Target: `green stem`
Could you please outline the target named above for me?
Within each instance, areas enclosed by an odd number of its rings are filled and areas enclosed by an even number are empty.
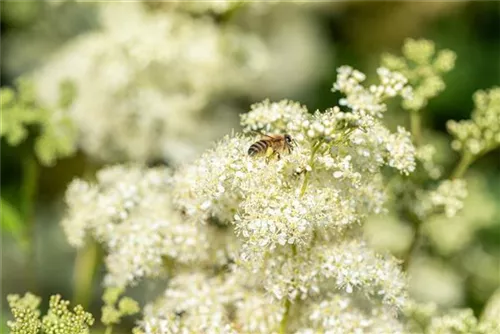
[[[422,235],[422,222],[418,221],[419,222],[415,222],[414,233],[410,246],[403,259],[402,270],[407,271],[411,262],[412,257],[417,248],[420,243],[420,242]]]
[[[91,301],[93,293],[92,292],[93,283],[95,275],[99,262],[99,255],[98,246],[95,241],[89,241],[86,246],[78,250],[73,271],[73,289],[74,293],[73,300],[74,304],[80,304],[85,309],[87,309]]]
[[[312,170],[314,166],[314,157],[317,151],[321,145],[321,143],[319,140],[318,142],[314,144],[312,149],[311,154],[309,165]],[[303,182],[301,189],[300,196],[301,198],[305,193],[307,188],[309,177],[309,173],[306,169]]]
[[[26,244],[27,248],[26,275],[29,281],[30,290],[36,293],[36,281],[35,277],[36,273],[36,244],[35,217],[34,217],[36,197],[38,189],[39,167],[36,158],[32,152],[28,152],[23,156],[22,163],[22,182],[21,186],[22,212],[25,222],[26,229],[25,236]]]
[[[462,178],[464,175],[469,166],[471,165],[474,160],[474,156],[468,152],[465,152],[462,156],[459,163],[458,164],[455,168],[450,177],[450,179],[453,179]]]
[[[410,222],[413,226],[414,232],[414,236],[407,252],[403,257],[403,270],[407,270],[410,264],[412,256],[419,244],[422,237],[422,228],[423,222],[416,216],[408,210],[407,210],[405,219]],[[450,177],[452,179],[462,178],[465,173],[474,160],[475,156],[467,152],[462,155],[462,156],[460,161],[455,168]]]
[[[109,326],[106,326],[105,334],[112,334],[112,330],[113,326],[111,325],[107,325]]]
[[[303,183],[301,188],[300,197],[302,197],[304,195],[307,188],[309,176],[309,174],[306,170],[305,173]]]
[[[405,254],[402,257],[403,261],[402,266],[403,271],[407,271],[410,265],[412,258],[420,243],[422,238],[422,232],[423,222],[421,218],[417,215],[413,211],[411,206],[415,199],[406,192],[403,196],[402,202],[405,203],[400,214],[401,219],[407,222],[411,225],[414,234],[409,247]]]
[[[280,328],[279,333],[281,334],[285,334],[286,332],[289,314],[291,306],[291,303],[289,299],[287,298],[285,302],[285,312],[282,319],[280,323]]]
[[[414,143],[417,147],[421,145],[422,138],[421,137],[421,119],[419,111],[413,110],[411,111],[410,112],[410,124],[411,132],[413,136],[414,140]]]
[[[226,13],[221,16],[221,22],[224,23],[228,23],[234,16],[240,7],[242,7],[243,3],[243,2],[238,3],[237,1],[234,5],[233,3],[233,7],[229,9]]]

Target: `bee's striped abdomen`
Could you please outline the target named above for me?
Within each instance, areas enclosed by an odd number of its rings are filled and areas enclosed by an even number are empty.
[[[266,151],[269,145],[269,143],[268,142],[264,140],[260,140],[251,145],[249,149],[248,148],[248,153],[250,156],[254,156],[255,155]]]

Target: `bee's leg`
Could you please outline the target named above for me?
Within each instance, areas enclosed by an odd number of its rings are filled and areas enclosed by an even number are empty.
[[[276,152],[277,161],[278,159],[279,161],[281,157],[279,152]]]
[[[265,154],[267,164],[268,162],[269,164],[269,162],[274,155],[276,153],[272,147],[268,147]]]

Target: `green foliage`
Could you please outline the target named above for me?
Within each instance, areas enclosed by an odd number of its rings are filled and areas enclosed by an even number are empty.
[[[73,308],[73,311],[68,310],[69,301],[62,300],[60,295],[55,295],[51,296],[49,304],[49,309],[44,317],[40,321],[40,312],[38,309],[40,302],[40,298],[30,293],[26,293],[24,297],[17,295],[10,295],[7,297],[10,308],[14,317],[14,321],[9,321],[7,324],[11,331],[11,334],[36,334],[40,333],[51,334],[64,334],[68,333],[77,334],[89,334],[89,327],[93,324],[94,320],[91,314],[87,312],[79,305]]]
[[[18,209],[15,207],[4,198],[0,196],[1,206],[0,214],[1,224],[1,230],[10,233],[23,248],[26,247],[26,241],[24,237],[26,233],[26,226],[24,225],[22,216]]]
[[[75,152],[77,130],[67,112],[76,94],[74,85],[67,81],[62,82],[60,86],[60,96],[58,105],[53,107],[44,106],[37,98],[34,85],[30,80],[22,79],[17,81],[16,90],[9,88],[1,88],[0,93],[2,116],[2,126],[0,132],[0,137],[4,137],[9,145],[17,146],[27,139],[30,134],[30,130],[34,130],[35,140],[35,152],[41,164],[46,165],[53,165],[56,159],[69,156]]]

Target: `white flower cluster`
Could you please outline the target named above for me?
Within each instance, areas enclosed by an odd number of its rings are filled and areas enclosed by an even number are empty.
[[[433,246],[443,254],[450,254],[462,250],[474,243],[477,232],[488,227],[495,223],[494,217],[497,211],[497,203],[494,196],[488,193],[488,188],[483,179],[477,178],[468,181],[467,188],[468,195],[463,204],[464,209],[460,211],[460,215],[456,216],[452,220],[442,216],[431,217],[426,224],[426,231]],[[452,229],[453,233],[449,233]]]
[[[317,297],[326,291],[336,290],[340,293],[347,295],[363,295],[391,307],[401,307],[406,301],[405,280],[394,260],[390,258],[385,258],[376,254],[361,242],[349,239],[344,241],[339,240],[335,243],[329,242],[318,242],[308,249],[298,247],[296,253],[293,249],[281,248],[275,250],[272,259],[269,255],[259,268],[254,268],[253,273],[262,277],[259,283],[277,300],[287,299],[292,300],[304,300]],[[247,269],[243,266],[238,274],[243,282]]]
[[[500,146],[500,87],[495,87],[486,91],[477,91],[474,95],[474,101],[475,107],[470,120],[454,121],[449,121],[447,125],[449,131],[454,137],[452,144],[453,149],[476,156],[486,153]]]
[[[343,112],[337,105],[323,113],[318,111],[311,115],[304,106],[285,100],[274,104],[267,101],[253,105],[249,113],[242,115],[241,122],[246,132],[288,133],[293,136],[296,141],[302,144],[309,144],[312,149],[317,142],[327,142],[332,155],[336,155],[341,147],[352,156],[356,156],[352,163],[360,162],[355,167],[375,171],[385,163],[407,175],[415,170],[415,149],[411,140],[410,133],[400,126],[396,134],[392,134],[381,122],[379,118],[383,116],[382,112],[386,110],[385,100],[398,94],[407,99],[411,99],[411,87],[405,86],[406,81],[399,73],[386,70],[382,68],[378,70],[381,83],[365,88],[359,83],[364,80],[364,74],[347,66],[342,66],[338,71],[338,77],[333,90],[338,90],[345,94],[346,98],[342,100],[351,108],[353,112]],[[318,158],[330,168],[334,167],[332,160],[328,156]],[[351,145],[347,145],[346,141],[351,141]],[[349,136],[344,135],[349,132]]]
[[[150,304],[145,307],[144,318],[136,332],[147,334],[188,333],[273,333],[282,319],[285,311],[282,305],[274,303],[270,297],[261,292],[250,290],[242,284],[239,277],[225,274],[214,277],[210,277],[201,273],[181,274],[172,280],[164,296],[155,303]]]
[[[255,259],[276,248],[286,245],[308,245],[316,233],[321,238],[334,234],[359,221],[370,213],[380,213],[383,209],[384,195],[382,178],[376,173],[381,163],[374,161],[375,166],[366,166],[366,159],[356,161],[357,155],[352,157],[346,149],[345,157],[338,154],[339,147],[332,151],[327,143],[317,149],[319,153],[310,159],[311,151],[300,147],[277,161],[268,162],[264,159],[250,158],[246,152],[253,139],[235,136],[224,139],[214,150],[207,153],[198,161],[175,176],[176,202],[191,218],[203,223],[210,218],[215,218],[223,224],[234,223],[236,232],[246,240],[245,251],[242,255],[245,260]],[[309,187],[304,186],[305,182],[311,183]]]
[[[471,309],[453,309],[447,312],[438,309],[434,303],[430,303],[422,304],[413,302],[408,305],[404,312],[407,317],[408,315],[407,332],[415,333],[438,334],[446,333],[467,334],[471,333],[484,334],[496,334],[500,333],[500,323],[497,319],[497,314],[493,319],[483,315],[480,320],[475,317]],[[495,303],[494,297],[492,298],[489,303]]]
[[[245,126],[244,131],[249,132],[254,131],[258,132],[260,131],[271,132],[277,129],[281,129],[293,135],[299,134],[307,119],[308,112],[305,106],[303,106],[298,103],[286,100],[281,101],[277,103],[272,103],[268,100],[252,105],[249,113],[245,113],[241,115],[241,123]],[[295,138],[296,140],[300,140],[300,138]]]
[[[431,144],[426,144],[418,147],[416,152],[416,156],[417,160],[421,163],[423,168],[431,179],[435,180],[439,179],[442,174],[442,167],[437,164],[435,160],[436,151],[436,147]]]
[[[353,108],[352,112],[342,112],[337,106],[323,113],[309,114],[306,108],[289,101],[274,103],[267,101],[254,105],[249,113],[241,117],[245,132],[289,133],[298,143],[289,154],[264,157],[250,157],[247,152],[251,144],[260,138],[254,136],[232,135],[225,138],[193,164],[179,170],[174,177],[174,201],[176,206],[186,214],[186,218],[202,226],[210,225],[216,222],[229,233],[235,233],[242,242],[232,271],[245,286],[265,291],[273,297],[275,305],[282,306],[283,302],[298,303],[319,298],[329,291],[337,291],[339,295],[352,296],[365,303],[376,305],[384,315],[402,307],[406,301],[406,283],[396,261],[390,257],[378,256],[361,241],[359,235],[359,224],[367,215],[384,211],[385,196],[383,180],[380,170],[383,166],[392,167],[406,174],[415,168],[415,151],[407,131],[400,127],[394,135],[379,120],[386,107],[382,101],[393,93],[378,93],[363,89],[349,90],[348,85],[339,85],[354,102],[356,93],[373,95],[378,107]],[[405,85],[401,84],[395,91],[402,92]],[[367,111],[376,109],[381,112],[375,115]],[[279,317],[272,316],[273,322],[278,322]],[[396,85],[389,80],[386,85]]]
[[[398,126],[396,134],[391,134],[388,139],[386,146],[386,150],[388,151],[389,155],[388,164],[389,166],[401,171],[407,175],[415,170],[415,156],[416,152],[415,148],[412,143],[411,138],[411,134],[402,127]]]
[[[238,299],[241,288],[237,282],[219,276],[211,278],[201,273],[193,274],[180,274],[172,280],[163,297],[156,303],[146,306],[144,313],[145,317],[142,327],[146,333],[236,333],[232,328],[226,307]],[[162,331],[163,326],[167,331]]]
[[[394,319],[393,314],[387,313],[387,310],[374,308],[367,312],[361,307],[357,306],[353,299],[343,296],[336,295],[331,298],[311,305],[305,311],[308,316],[310,326],[306,328],[301,328],[295,333],[300,334],[328,333],[331,334],[356,333],[376,334],[389,333],[404,333],[403,325]]]
[[[393,72],[383,67],[376,69],[380,80],[380,85],[371,85],[367,90],[361,83],[367,78],[363,73],[348,66],[343,66],[338,69],[338,77],[333,87],[333,91],[340,91],[347,96],[339,101],[340,105],[346,105],[354,111],[364,114],[365,113],[378,117],[382,117],[382,113],[386,110],[387,106],[382,101],[399,95],[406,100],[412,100],[412,91],[411,87],[407,85],[407,78],[398,72]]]
[[[419,40],[407,39],[403,47],[402,52],[404,57],[400,57],[389,54],[385,54],[382,58],[382,64],[389,69],[402,73],[413,87],[413,98],[404,100],[402,105],[406,109],[412,111],[417,111],[425,107],[430,99],[436,96],[445,89],[445,84],[442,78],[443,74],[453,69],[455,64],[456,54],[452,51],[447,49],[441,50],[436,53],[436,48],[434,42],[427,40]]]
[[[105,247],[108,253],[106,260],[107,270],[106,285],[121,286],[136,282],[139,278],[159,275],[167,269],[164,261],[167,257],[181,263],[202,262],[223,255],[216,255],[222,250],[211,251],[210,240],[217,239],[224,243],[225,239],[217,237],[217,231],[212,228],[183,223],[181,215],[173,209],[171,202],[171,175],[167,169],[146,169],[135,167],[116,166],[99,171],[96,185],[80,180],[72,181],[65,197],[69,208],[67,215],[62,223],[69,242],[76,247],[83,246],[87,232]]]
[[[245,131],[254,130],[269,133],[290,133],[297,142],[291,151],[265,156],[248,156],[248,148],[260,138],[254,135],[233,134],[224,138],[197,161],[178,169],[172,177],[167,170],[132,167],[112,167],[99,173],[96,185],[75,180],[68,191],[67,198],[70,209],[64,225],[71,243],[81,245],[87,230],[109,250],[107,284],[122,286],[144,277],[155,276],[168,269],[173,277],[165,294],[146,308],[138,333],[186,333],[195,332],[218,333],[248,332],[267,333],[281,332],[336,331],[333,317],[319,319],[319,314],[338,304],[334,300],[346,300],[350,302],[346,316],[366,331],[392,327],[396,333],[402,325],[396,315],[407,303],[406,280],[394,258],[378,254],[366,246],[361,236],[361,224],[368,215],[383,212],[386,197],[382,169],[385,165],[406,174],[414,170],[415,152],[408,134],[402,127],[392,134],[377,116],[366,112],[370,107],[343,112],[337,106],[322,113],[308,114],[305,108],[295,103],[284,101],[277,103],[266,102],[254,106],[248,115],[241,118]],[[348,94],[355,101],[355,91]]]
[[[454,180],[448,180],[442,181],[436,190],[430,193],[430,200],[433,206],[438,207],[443,207],[445,214],[448,218],[455,216],[463,207],[463,202],[467,196],[467,184],[465,180],[456,179]]]
[[[276,53],[271,41],[254,27],[246,25],[245,21],[259,20],[276,6],[259,4],[240,4],[226,1],[214,3],[152,3],[146,2],[106,3],[95,5],[99,14],[100,29],[91,31],[70,41],[43,66],[34,73],[38,94],[43,101],[57,103],[59,82],[69,80],[75,84],[77,93],[69,111],[80,133],[80,147],[93,158],[110,162],[131,161],[141,162],[166,158],[171,164],[178,164],[196,156],[227,129],[237,126],[237,116],[230,104],[231,97],[245,95],[259,95],[258,88],[266,81]],[[221,23],[214,18],[233,11],[241,12],[241,19]],[[301,45],[313,32],[305,28],[296,44]],[[306,15],[295,9],[290,15],[297,17]],[[211,108],[213,101],[218,101],[219,108]],[[270,38],[274,38],[274,28],[269,33]],[[282,73],[272,73],[276,77],[281,77]],[[312,72],[306,78],[316,77]],[[312,44],[312,51],[319,49]]]
[[[266,47],[252,34],[242,32],[235,27],[220,28],[210,19],[193,19],[189,14],[178,11],[149,11],[140,2],[99,5],[102,29],[82,36],[69,44],[50,62],[35,74],[41,99],[55,98],[54,91],[60,81],[70,79],[76,84],[77,96],[69,111],[81,132],[81,146],[88,153],[97,158],[112,161],[128,159],[138,161],[159,158],[165,155],[171,160],[178,161],[196,152],[190,152],[190,143],[199,144],[216,137],[221,130],[235,124],[235,119],[230,113],[218,114],[205,120],[206,125],[201,131],[199,123],[201,113],[212,97],[219,92],[240,85],[234,80],[249,80],[266,67]],[[227,120],[228,124],[220,124],[221,119]],[[234,54],[242,55],[235,59]]]
[[[500,332],[500,328],[494,324],[489,322],[479,323],[472,310],[469,309],[465,310],[458,310],[452,313],[437,317],[434,317],[431,321],[430,325],[427,329],[427,333],[433,334],[446,333],[451,333],[466,334],[470,333],[487,334],[498,333]]]
[[[427,193],[418,195],[420,200],[416,210],[418,215],[422,217],[427,217],[432,214],[443,212],[446,216],[448,218],[454,217],[463,207],[463,203],[468,194],[467,189],[467,181],[460,179],[453,179],[451,180],[447,180],[441,181],[435,190],[430,191]]]

